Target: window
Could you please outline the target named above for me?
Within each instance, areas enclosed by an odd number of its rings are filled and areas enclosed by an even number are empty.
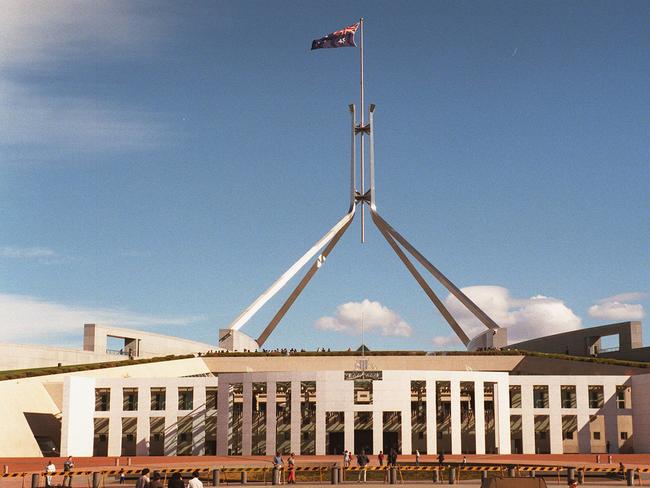
[[[628,438],[628,433],[626,432],[620,432],[620,439],[623,440],[627,440]]]
[[[604,403],[604,393],[602,385],[591,385],[588,387],[589,393],[589,408],[602,408]]]
[[[533,392],[534,408],[549,408],[549,400],[548,385],[535,385],[533,388]]]
[[[110,408],[110,388],[95,388],[95,411],[108,411]]]
[[[616,391],[616,403],[618,409],[624,409],[629,408],[627,400],[627,397],[629,393],[630,388],[623,385],[618,385]]]
[[[178,387],[178,410],[193,410],[193,387]]]
[[[123,388],[123,411],[134,411],[138,410],[138,388]]]
[[[561,385],[561,403],[562,408],[577,408],[576,391],[576,385]]]
[[[214,386],[207,386],[206,389],[206,410],[217,410],[218,398],[218,387]]]
[[[521,385],[514,385],[509,387],[510,399],[510,408],[521,408]]]
[[[151,410],[156,411],[165,410],[166,404],[166,390],[163,386],[159,388],[151,388]]]
[[[596,431],[597,432],[593,432],[593,439],[596,440],[600,440],[601,438],[601,433]]]

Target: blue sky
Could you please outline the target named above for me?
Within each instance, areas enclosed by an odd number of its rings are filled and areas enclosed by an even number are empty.
[[[376,104],[377,199],[380,213],[432,261],[517,338],[642,317],[650,304],[650,211],[649,48],[650,3],[641,1],[613,2],[257,2],[37,2],[9,0],[0,24],[0,233],[0,325],[7,341],[80,346],[83,322],[102,321],[215,343],[218,329],[226,326],[347,211],[349,139],[348,103],[358,103],[358,49],[309,50],[311,40],[365,18],[366,100]],[[360,245],[357,220],[266,345],[270,347],[341,348],[357,345],[362,310],[369,348],[419,349],[458,348],[449,329],[376,230],[369,226],[366,244]],[[256,337],[281,303],[288,290],[241,330]],[[471,335],[481,330],[440,287],[434,286]]]

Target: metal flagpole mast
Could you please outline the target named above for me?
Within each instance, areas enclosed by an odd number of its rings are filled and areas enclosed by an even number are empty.
[[[364,43],[364,35],[363,26],[364,22],[363,18],[360,18],[360,113],[360,125],[361,129],[360,136],[360,185],[361,207],[361,242],[365,243],[365,224],[364,201],[363,199],[365,191],[364,170],[364,155],[365,151],[364,142],[364,133],[363,129],[365,124],[364,86],[364,59],[363,55]]]

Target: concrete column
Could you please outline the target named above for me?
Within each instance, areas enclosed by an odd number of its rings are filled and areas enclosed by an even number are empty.
[[[266,449],[267,455],[274,455],[276,450],[276,427],[277,423],[276,412],[276,381],[269,381],[267,384],[267,411],[266,434]]]
[[[616,385],[610,383],[604,385],[604,408],[603,408],[605,427],[605,440],[610,444],[610,454],[615,454],[619,452],[619,440],[617,412],[616,397]]]
[[[354,451],[354,411],[346,410],[344,413],[344,450]],[[348,383],[353,383],[352,381]]]
[[[148,414],[146,413],[138,415],[136,427],[137,428],[136,435],[136,456],[149,456],[150,428],[150,420]],[[140,390],[149,389],[148,388],[140,388]]]
[[[450,380],[451,396],[451,446],[452,454],[461,454],[461,426],[460,403],[460,384],[459,380]]]
[[[301,381],[292,381],[291,384],[291,451],[297,454],[300,454],[301,437]]]
[[[549,423],[550,445],[551,454],[563,454],[562,428],[561,397],[560,385],[554,384],[549,384]]]
[[[436,415],[436,384],[435,380],[426,380],[426,431],[427,453],[432,454],[437,454],[437,438]]]
[[[206,388],[205,384],[195,384],[193,390],[193,407],[196,409],[193,415],[192,430],[193,447],[192,452],[194,456],[201,456],[205,455],[205,434],[206,412]]]
[[[485,424],[484,401],[484,383],[482,380],[474,381],[475,415],[475,436],[476,440],[475,449],[476,454],[485,454]]]
[[[122,413],[123,403],[123,392],[121,386],[112,386],[110,389],[110,416],[109,425],[108,448],[108,456],[121,456]]]
[[[64,379],[63,402],[63,414],[61,432],[61,456],[92,456],[93,452],[95,402],[95,378],[68,377]]]
[[[410,394],[410,386],[409,389],[409,393],[407,397],[408,401],[408,407],[406,410],[402,410],[401,414],[401,418],[402,452],[404,454],[408,454],[412,453],[412,428],[411,417]]]
[[[217,455],[224,456],[228,454],[228,443],[229,421],[230,414],[229,411],[229,383],[222,381],[220,377],[218,386],[217,403]]]
[[[524,454],[535,454],[535,445],[534,416],[535,414],[533,398],[533,386],[529,384],[521,384],[522,406],[521,410],[522,420],[522,448]]]
[[[373,411],[373,446],[374,454],[378,454],[383,448],[383,411]],[[365,454],[369,455],[372,453],[367,453]]]
[[[173,410],[165,412],[164,450],[165,456],[175,456],[177,452],[177,414],[176,405],[174,402]],[[172,408],[172,404],[167,403],[168,408]],[[169,402],[169,397],[167,397],[167,401]]]
[[[247,456],[251,456],[252,444],[252,383],[249,381],[243,383],[243,400],[242,425],[242,455]]]
[[[589,413],[588,390],[587,384],[576,384],[577,408],[576,412],[577,418],[578,444],[580,453],[591,453],[591,437],[589,425]]]
[[[494,396],[495,394],[495,440],[497,449],[499,454],[511,454],[511,445],[509,395],[509,378],[506,377],[498,381],[495,385]]]
[[[149,419],[151,403],[151,392],[149,384],[138,388],[138,412],[136,430],[136,456],[149,456],[150,429],[150,419]]]

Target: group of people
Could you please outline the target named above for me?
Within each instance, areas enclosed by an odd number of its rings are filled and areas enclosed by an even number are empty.
[[[291,453],[287,460],[287,467],[288,475],[286,480],[287,484],[296,484],[295,454]],[[284,461],[279,451],[277,451],[273,459],[274,468],[281,470],[280,475],[281,476],[283,475]],[[282,478],[278,481],[282,484]]]
[[[141,473],[136,482],[135,488],[165,488],[162,476],[159,472],[155,471],[150,475],[151,471],[147,468],[144,468]],[[203,484],[200,479],[200,475],[198,471],[194,471],[191,478],[186,485],[180,473],[175,471],[171,476],[167,484],[167,488],[203,488]],[[123,475],[121,472],[120,479],[120,483],[123,483]]]
[[[383,467],[385,459],[387,461],[386,466],[395,466],[397,463],[397,458],[398,454],[396,449],[391,449],[391,450],[387,457],[381,450],[377,455],[378,465]],[[358,466],[363,468],[370,464],[370,460],[363,449],[356,456],[356,461]],[[344,468],[349,468],[352,464],[353,457],[354,455],[352,451],[345,450],[343,454],[343,464]],[[416,461],[419,466],[419,451],[416,451]]]
[[[64,488],[70,488],[72,485],[72,470],[74,466],[74,463],[71,456],[69,456],[64,463],[63,468],[64,473],[64,477],[61,486]],[[56,467],[53,462],[49,460],[45,468],[45,488],[53,488],[53,477],[56,472]]]

